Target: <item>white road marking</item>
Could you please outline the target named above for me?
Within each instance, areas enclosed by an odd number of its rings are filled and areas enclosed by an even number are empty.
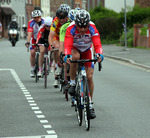
[[[40,111],[34,111],[35,114],[42,114],[42,112]]]
[[[44,128],[52,128],[52,126],[50,125],[43,125]]]
[[[48,121],[46,120],[40,120],[41,123],[48,123]]]
[[[10,137],[0,137],[3,138],[57,138],[57,135],[42,135],[40,136],[24,136]]]
[[[30,107],[34,110],[38,110],[40,108],[38,107]]]
[[[0,71],[10,71],[14,78],[16,82],[22,91],[28,102],[32,110],[36,110],[38,111],[34,111],[34,112],[39,119],[45,118],[45,116],[41,113],[43,112],[39,110],[39,106],[38,108],[37,105],[33,99],[33,98],[30,93],[26,88],[22,82],[19,78],[17,74],[14,69],[0,69]],[[0,137],[3,138],[57,138],[57,135],[53,129],[52,131],[52,126],[48,124],[47,125],[43,125],[43,126],[45,129],[49,129],[50,130],[46,130],[47,134],[51,134],[49,135],[33,136],[28,136],[12,137]],[[39,120],[41,123],[42,124],[48,123],[48,120],[44,119],[46,120]]]
[[[37,118],[45,118],[45,116],[43,115],[37,115]]]

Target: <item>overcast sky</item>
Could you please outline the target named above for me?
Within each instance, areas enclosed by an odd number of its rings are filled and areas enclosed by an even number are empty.
[[[105,0],[105,7],[111,9],[112,9],[117,12],[120,12],[123,7],[124,9],[125,4],[125,0]],[[126,0],[126,5],[129,6],[133,7],[134,5],[134,0]]]

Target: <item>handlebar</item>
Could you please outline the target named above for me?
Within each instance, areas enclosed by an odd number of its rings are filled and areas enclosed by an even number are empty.
[[[71,63],[80,63],[84,64],[86,62],[97,62],[97,59],[83,59],[79,60],[70,60]],[[101,71],[102,67],[102,65],[100,61],[98,64],[98,71]]]

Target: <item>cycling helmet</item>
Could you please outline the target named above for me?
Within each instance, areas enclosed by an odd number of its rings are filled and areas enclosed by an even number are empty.
[[[78,26],[83,27],[87,26],[89,24],[90,20],[90,16],[89,12],[86,12],[88,11],[81,9],[83,10],[79,10],[76,14],[75,18],[75,22]]]
[[[75,10],[82,10],[78,7],[76,7]]]
[[[74,20],[75,14],[75,10],[73,9],[69,11],[68,16],[69,20],[72,21]]]
[[[70,7],[69,5],[65,4],[61,4],[59,8],[61,10],[67,11],[67,13],[69,13]]]
[[[50,17],[46,17],[44,20],[44,24],[47,26],[51,26],[52,22],[52,18]]]
[[[16,18],[12,18],[12,21],[16,22]]]
[[[39,10],[34,10],[32,13],[32,17],[38,17],[42,15],[42,12]]]
[[[68,16],[68,12],[64,10],[59,9],[56,11],[56,15],[59,19],[63,19],[67,17]]]

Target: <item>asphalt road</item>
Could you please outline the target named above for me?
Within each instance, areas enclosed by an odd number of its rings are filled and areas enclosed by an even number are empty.
[[[105,58],[103,65],[103,70],[100,72],[97,71],[97,67],[95,67],[94,80],[95,84],[94,99],[93,98],[95,110],[97,117],[91,121],[91,127],[88,133],[83,126],[78,126],[74,110],[71,106],[70,100],[66,102],[64,96],[58,89],[53,88],[54,77],[53,73],[48,76],[48,88],[44,90],[44,83],[42,79],[37,83],[29,76],[30,72],[29,54],[24,46],[25,40],[20,40],[15,47],[11,46],[10,42],[4,40],[0,42],[0,137],[37,137],[53,138],[57,137],[62,138],[83,138],[87,137],[96,138],[149,138],[150,134],[150,107],[150,84],[149,86],[150,79],[149,75],[150,71],[126,63],[121,61],[113,60],[109,58]]]

